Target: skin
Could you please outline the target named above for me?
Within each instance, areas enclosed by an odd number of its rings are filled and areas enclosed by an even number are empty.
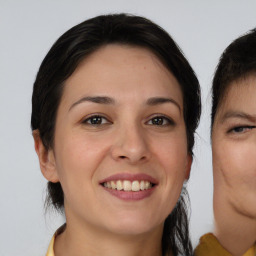
[[[183,117],[183,99],[180,87],[176,79],[151,52],[146,49],[135,47],[115,45],[107,45],[100,49],[84,60],[66,82],[60,105],[58,109],[55,132],[54,149],[47,151],[43,146],[39,136],[34,133],[35,147],[39,157],[41,170],[46,179],[53,182],[60,181],[64,192],[64,202],[67,226],[64,232],[57,237],[54,248],[56,256],[75,255],[153,255],[161,255],[161,241],[164,221],[174,208],[180,195],[183,183],[189,176],[192,159],[187,150],[186,128]],[[151,195],[141,200],[122,200],[112,195],[99,184],[100,181],[112,175],[121,173],[138,174],[142,173],[152,176],[158,183]],[[93,102],[87,98],[99,96],[109,97],[112,101],[97,103]],[[92,125],[90,117],[96,114],[101,117],[99,125]],[[151,102],[154,97],[170,99],[164,102]],[[156,125],[152,120],[159,116],[163,123]]]
[[[214,208],[216,227],[215,235],[223,246],[233,255],[242,255],[256,242],[256,158],[256,76],[252,75],[246,78],[243,78],[230,84],[216,115],[213,127],[212,136],[213,164],[214,174]]]

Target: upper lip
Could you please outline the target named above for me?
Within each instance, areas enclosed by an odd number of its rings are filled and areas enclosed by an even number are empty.
[[[158,181],[154,178],[151,176],[147,174],[141,173],[136,174],[126,173],[119,173],[110,176],[99,181],[100,184],[103,183],[112,181],[123,180],[136,181],[134,180],[143,181],[148,181],[153,184],[158,184]]]

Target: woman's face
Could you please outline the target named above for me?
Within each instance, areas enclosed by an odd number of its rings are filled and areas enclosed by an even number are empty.
[[[256,112],[256,76],[251,76],[232,83],[229,87],[226,95],[216,115],[213,127],[212,140],[215,192],[215,202],[217,208],[218,203],[224,199],[236,212],[252,218],[256,218],[256,206],[255,202],[256,196]]]
[[[52,174],[49,179],[55,181],[60,180],[64,193],[64,202],[67,221],[81,223],[88,228],[93,228],[103,231],[109,231],[121,234],[138,234],[162,227],[165,219],[175,206],[180,195],[184,180],[189,176],[191,158],[188,154],[186,132],[183,116],[183,99],[180,87],[176,79],[151,52],[145,49],[127,46],[113,45],[107,45],[94,53],[81,63],[72,75],[66,82],[60,105],[57,114],[54,145],[54,150],[48,153],[53,165]]]

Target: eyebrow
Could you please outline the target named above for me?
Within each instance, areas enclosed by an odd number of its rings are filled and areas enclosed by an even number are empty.
[[[153,106],[166,103],[171,103],[175,105],[179,110],[181,113],[181,108],[179,104],[173,99],[172,98],[156,97],[151,97],[153,98],[149,98],[146,102],[147,105]]]
[[[89,97],[84,97],[80,99],[74,103],[73,103],[69,109],[69,111],[75,106],[81,103],[85,102],[89,102],[101,104],[105,104],[109,105],[111,104],[115,104],[115,100],[112,98],[104,96],[87,96]]]
[[[104,96],[86,96],[73,103],[69,109],[69,111],[74,107],[79,104],[85,102],[90,102],[100,104],[113,105],[116,103],[114,99],[110,97]],[[146,102],[147,105],[152,106],[168,103],[171,103],[175,105],[179,110],[181,113],[181,108],[179,104],[173,99],[172,98],[156,97],[151,97],[153,98],[149,98]]]
[[[242,119],[253,122],[256,122],[256,115],[251,115],[247,113],[238,111],[229,111],[225,113],[221,119],[221,123],[223,123],[227,120],[233,118]]]

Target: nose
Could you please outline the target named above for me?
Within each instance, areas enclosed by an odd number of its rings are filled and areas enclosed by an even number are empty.
[[[118,132],[116,133],[116,137],[114,141],[113,142],[112,150],[111,151],[112,157],[117,161],[125,161],[131,164],[135,164],[145,162],[150,158],[150,151],[146,134],[140,128],[135,125],[127,127],[123,128],[120,128]]]

